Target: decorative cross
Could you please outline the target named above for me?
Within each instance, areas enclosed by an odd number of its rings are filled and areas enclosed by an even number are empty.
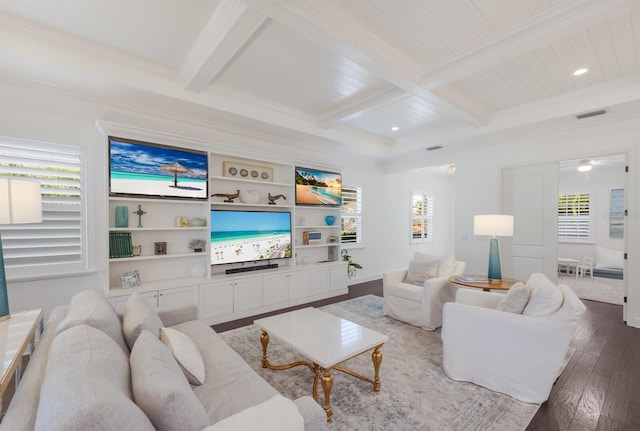
[[[143,211],[140,204],[138,204],[138,210],[132,213],[138,215],[138,223],[137,227],[139,228],[143,228],[141,219],[142,215],[146,214],[146,211]]]

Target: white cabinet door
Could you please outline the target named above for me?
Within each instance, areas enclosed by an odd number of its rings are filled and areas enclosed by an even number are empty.
[[[305,298],[310,296],[310,292],[309,273],[306,271],[297,271],[289,274],[289,296],[290,300]]]
[[[282,274],[280,275],[271,275],[263,277],[263,305],[269,305],[273,304],[284,303],[288,301],[288,296],[290,276],[289,274]]]
[[[216,282],[200,285],[200,318],[204,319],[215,318],[223,316],[232,315],[234,311],[234,286],[233,281],[224,281],[222,282]]]
[[[259,308],[262,304],[263,298],[262,277],[256,277],[254,278],[239,279],[234,281],[234,310],[235,312]]]
[[[310,292],[311,296],[323,294],[329,292],[329,282],[328,273],[327,269],[318,269],[309,271],[310,288]]]
[[[198,286],[189,286],[185,287],[171,289],[167,289],[158,291],[158,295],[157,304],[158,308],[176,308],[191,305],[198,305]]]
[[[336,268],[332,268],[329,270],[330,290],[333,291],[339,291],[347,289],[347,271],[346,266],[341,266]]]

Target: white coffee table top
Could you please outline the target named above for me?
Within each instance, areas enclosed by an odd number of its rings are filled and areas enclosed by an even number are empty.
[[[254,320],[254,324],[269,334],[285,343],[322,367],[329,368],[345,360],[358,355],[388,341],[388,336],[347,320],[314,308],[310,307],[261,319]]]

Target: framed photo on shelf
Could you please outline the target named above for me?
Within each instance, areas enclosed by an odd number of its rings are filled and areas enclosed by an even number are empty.
[[[123,289],[134,287],[140,285],[140,279],[138,271],[134,270],[129,272],[121,273],[120,276],[121,285]]]

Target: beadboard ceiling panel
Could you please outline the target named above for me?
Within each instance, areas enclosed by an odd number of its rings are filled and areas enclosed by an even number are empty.
[[[362,66],[321,46],[299,37],[292,31],[277,23],[271,22],[260,34],[229,66],[221,75],[216,84],[310,114],[316,115],[342,102],[358,95],[366,89],[382,86],[383,82]]]
[[[387,162],[420,158],[427,144],[453,148],[460,143],[489,142],[484,136],[510,136],[549,124],[572,127],[576,114],[605,108],[607,115],[640,105],[640,7],[637,0],[184,0],[56,0],[0,0],[0,78],[110,103],[114,106],[220,127],[312,149],[328,144]],[[588,68],[586,75],[573,76],[577,68]]]

